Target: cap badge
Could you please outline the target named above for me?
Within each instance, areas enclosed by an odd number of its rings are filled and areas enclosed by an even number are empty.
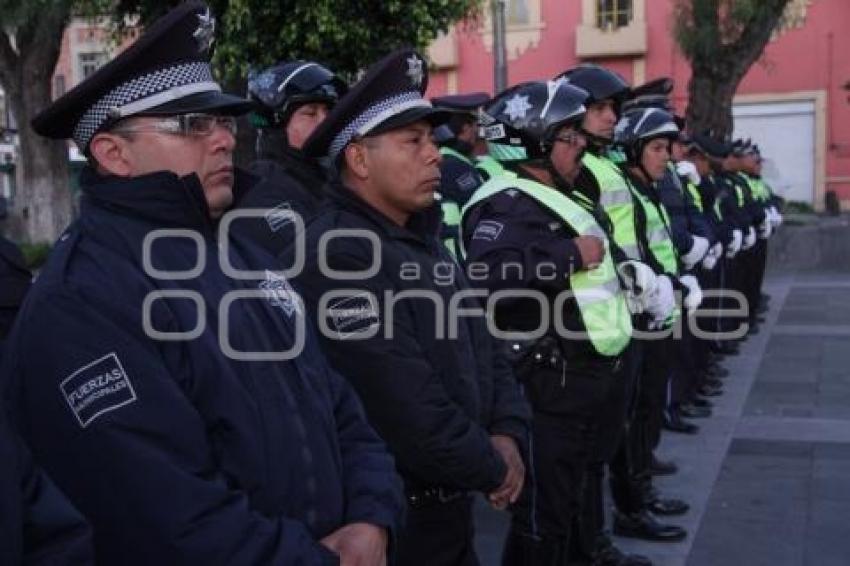
[[[198,44],[200,53],[206,53],[210,48],[214,40],[215,26],[215,19],[207,6],[206,12],[197,14],[198,20],[198,26],[193,35]]]
[[[424,76],[423,69],[423,61],[415,55],[411,55],[407,60],[408,68],[406,75],[411,79],[411,83],[417,88],[421,87]]]

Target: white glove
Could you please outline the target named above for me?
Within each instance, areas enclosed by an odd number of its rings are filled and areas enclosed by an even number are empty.
[[[709,251],[705,258],[702,261],[702,267],[706,270],[713,270],[716,265],[717,261],[722,257],[723,252],[723,248],[721,242],[716,242]]]
[[[672,282],[668,276],[664,275],[657,276],[657,284],[656,288],[651,294],[647,303],[646,310],[652,317],[653,321],[658,322],[662,322],[668,319],[672,314],[676,307],[675,295],[673,289]]]
[[[750,226],[747,233],[743,238],[742,250],[748,250],[754,246],[757,240],[755,228],[752,226]]]
[[[676,170],[679,176],[686,177],[695,185],[700,185],[701,179],[696,167],[692,162],[685,160],[676,163]]]
[[[696,278],[692,275],[684,275],[679,278],[680,283],[687,288],[685,296],[683,298],[683,307],[689,311],[692,311],[699,307],[703,299],[703,293]]]
[[[686,270],[690,270],[705,257],[708,252],[710,245],[707,239],[696,235],[692,235],[693,243],[689,251],[681,257]]]
[[[617,269],[626,287],[625,292],[627,304],[629,309],[632,314],[640,314],[646,310],[649,298],[656,288],[657,284],[657,279],[656,275],[652,269],[644,263],[633,260],[628,260],[617,265]]]
[[[732,241],[728,245],[726,251],[726,258],[733,258],[737,254],[741,247],[742,241],[742,232],[737,229],[733,229]]]
[[[765,212],[766,214],[765,218],[759,226],[758,231],[758,235],[759,239],[768,240],[772,234],[773,229],[773,225],[770,213],[767,209]]]
[[[783,223],[783,218],[781,214],[775,206],[768,207],[768,209],[773,227],[774,229],[779,227]]]

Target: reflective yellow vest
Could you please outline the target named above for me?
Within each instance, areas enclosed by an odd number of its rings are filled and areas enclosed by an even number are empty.
[[[439,201],[442,212],[442,223],[448,229],[447,233],[456,234],[460,222],[461,216],[460,206],[453,200],[446,199],[439,192],[435,194],[435,198]],[[450,155],[472,166],[476,166],[469,158],[452,148],[446,146],[440,148],[440,153],[444,156]],[[450,253],[455,257],[457,253],[457,243],[455,238],[450,236],[443,238],[443,243]]]
[[[551,212],[578,234],[599,237],[605,244],[605,255],[601,265],[591,270],[576,271],[570,275],[569,282],[590,341],[598,353],[607,356],[615,356],[621,353],[629,342],[632,331],[631,319],[610,252],[608,238],[590,213],[561,192],[536,182],[516,177],[501,176],[489,180],[477,190],[463,209],[464,215],[478,203],[500,192],[511,189],[519,190],[536,201],[539,205]],[[461,249],[464,256],[463,238],[460,234]]]
[[[704,212],[704,207],[701,194],[697,186],[689,180],[686,184],[686,188],[689,193],[690,194],[695,205],[700,212]]]
[[[620,169],[609,159],[586,153],[583,158],[583,163],[594,176],[600,188],[600,205],[606,213],[611,221],[613,228],[612,238],[629,258],[635,260],[641,260],[634,220],[634,201],[627,183]]]
[[[476,158],[475,166],[485,180],[505,175],[516,177],[514,173],[504,168],[500,162],[490,155],[481,155]]]
[[[678,275],[679,269],[676,250],[670,235],[670,223],[669,216],[663,204],[656,204],[629,183],[629,187],[635,199],[644,210],[646,221],[646,237],[651,253],[667,274]]]

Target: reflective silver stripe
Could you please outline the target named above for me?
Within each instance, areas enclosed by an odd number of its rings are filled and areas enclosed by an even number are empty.
[[[597,225],[591,225],[581,230],[585,233],[583,234],[597,237],[601,239],[607,239],[605,232]]]
[[[624,188],[625,189],[609,190],[602,190],[600,196],[600,205],[604,208],[616,205],[629,205],[633,203],[632,195],[628,189]]]
[[[119,118],[133,115],[175,100],[191,95],[203,92],[221,92],[221,88],[219,84],[214,81],[206,81],[197,83],[185,85],[178,85],[169,89],[135,101],[113,109],[112,112],[114,118]]]
[[[603,284],[599,284],[591,288],[585,289],[574,290],[575,298],[582,306],[588,306],[615,299],[621,291],[618,279],[615,278],[608,281]]]
[[[629,259],[640,260],[640,253],[639,249],[637,245],[628,245],[626,246],[621,246],[622,251],[626,254]]]
[[[669,239],[666,229],[662,227],[651,231],[648,235],[648,241],[650,244],[662,242]]]

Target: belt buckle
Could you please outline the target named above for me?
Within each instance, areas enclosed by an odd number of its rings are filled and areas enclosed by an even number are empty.
[[[450,491],[444,488],[440,487],[436,491],[437,498],[440,503],[445,504],[457,500],[461,498],[463,494],[461,491]]]

